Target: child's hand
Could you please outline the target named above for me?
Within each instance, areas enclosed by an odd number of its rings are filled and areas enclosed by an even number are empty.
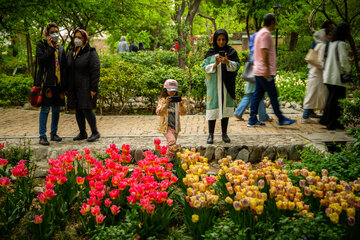
[[[169,95],[166,99],[166,105],[168,106],[171,101],[171,97]]]

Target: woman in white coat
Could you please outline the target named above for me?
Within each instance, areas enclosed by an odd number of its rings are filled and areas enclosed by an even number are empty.
[[[322,29],[314,33],[314,39],[316,43],[316,46],[314,50],[318,53],[318,59],[317,63],[309,64],[310,67],[306,92],[303,105],[304,110],[302,119],[301,123],[316,123],[309,118],[316,116],[313,110],[323,110],[328,96],[328,91],[327,87],[323,84],[323,64],[324,54],[327,42],[331,39],[332,31],[331,29]]]
[[[338,120],[342,113],[342,109],[339,105],[339,100],[346,98],[346,83],[341,82],[341,74],[347,74],[351,72],[350,58],[349,57],[348,47],[345,41],[348,36],[349,32],[349,26],[344,23],[340,23],[334,30],[333,35],[331,41],[328,45],[328,50],[326,55],[324,71],[323,76],[324,83],[327,87],[329,91],[329,95],[327,99],[325,107],[323,116],[320,120],[320,124],[325,125],[328,130],[343,129],[345,128]]]

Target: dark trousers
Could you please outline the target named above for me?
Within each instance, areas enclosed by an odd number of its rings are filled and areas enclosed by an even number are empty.
[[[222,133],[225,134],[227,133],[227,129],[229,120],[229,118],[223,118],[222,117],[221,122]],[[216,121],[217,120],[209,120],[208,122],[209,132],[210,134],[214,134],[215,127]]]
[[[94,112],[90,109],[76,109],[76,120],[81,134],[86,134],[86,126],[85,119],[86,119],[90,126],[91,130],[93,134],[97,133],[96,120],[96,118]]]
[[[326,125],[329,130],[334,130],[337,128],[343,128],[343,125],[339,122],[338,118],[339,119],[342,113],[342,109],[339,105],[339,101],[340,99],[344,99],[346,96],[346,88],[341,86],[326,84],[325,84],[329,90],[329,94],[326,103],[323,116],[320,120],[321,125]]]
[[[254,123],[258,121],[257,117],[259,104],[262,100],[264,96],[265,92],[267,92],[271,102],[272,107],[276,116],[278,117],[279,121],[283,120],[284,116],[283,116],[279,106],[277,90],[275,85],[274,76],[270,76],[271,80],[272,81],[269,81],[262,76],[255,76],[256,82],[256,87],[251,103],[251,109],[249,122]]]

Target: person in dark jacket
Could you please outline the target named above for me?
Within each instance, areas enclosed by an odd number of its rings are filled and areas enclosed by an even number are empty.
[[[51,141],[60,141],[63,139],[57,135],[60,112],[60,106],[65,106],[65,98],[64,91],[66,87],[65,85],[66,65],[66,55],[63,47],[59,43],[59,29],[57,25],[53,23],[49,23],[46,27],[44,34],[45,39],[37,43],[36,48],[36,56],[39,68],[34,85],[37,86],[42,86],[42,93],[43,97],[39,119],[39,132],[40,138],[39,143],[43,145],[49,145],[46,134],[47,128],[46,130],[48,116],[51,106],[52,110],[52,117],[50,137],[51,135]]]
[[[143,43],[141,42],[139,42],[139,51],[145,51],[146,50]]]
[[[77,136],[73,138],[74,141],[86,139],[88,142],[92,142],[101,137],[100,136],[96,124],[96,117],[92,109],[96,109],[96,103],[98,92],[98,87],[100,75],[100,63],[98,55],[95,49],[89,45],[89,37],[86,31],[78,28],[75,32],[72,43],[73,47],[69,54],[67,63],[68,69],[67,83],[68,89],[68,105],[69,109],[76,109],[76,119],[80,132]],[[90,126],[92,133],[89,139],[86,130],[85,118]]]
[[[130,52],[138,52],[139,50],[138,46],[132,41],[134,40],[130,40]]]

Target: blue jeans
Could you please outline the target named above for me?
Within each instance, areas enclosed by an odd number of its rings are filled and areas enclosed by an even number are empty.
[[[41,108],[39,120],[39,131],[40,137],[46,137],[47,125],[48,113],[49,115],[50,110],[50,106],[42,106]],[[56,135],[57,134],[59,118],[60,116],[60,106],[51,106],[52,108],[52,113],[51,130],[50,134],[52,135]]]
[[[304,109],[303,113],[303,117],[304,119],[308,119],[311,113],[312,115],[314,113],[313,109]]]
[[[244,96],[237,107],[234,114],[240,117],[242,117],[242,116],[244,112],[249,106],[253,97],[254,93],[249,93]],[[259,120],[262,121],[270,119],[269,115],[267,114],[264,102],[264,96],[260,103],[259,102],[258,112],[259,116]]]
[[[264,97],[265,91],[267,92],[271,102],[272,107],[276,116],[278,117],[279,121],[283,120],[284,117],[281,111],[279,106],[277,90],[275,85],[274,76],[270,76],[271,80],[269,81],[262,76],[255,76],[256,82],[256,88],[251,103],[251,109],[249,123],[255,123],[258,121],[257,117],[259,105],[262,100]]]

